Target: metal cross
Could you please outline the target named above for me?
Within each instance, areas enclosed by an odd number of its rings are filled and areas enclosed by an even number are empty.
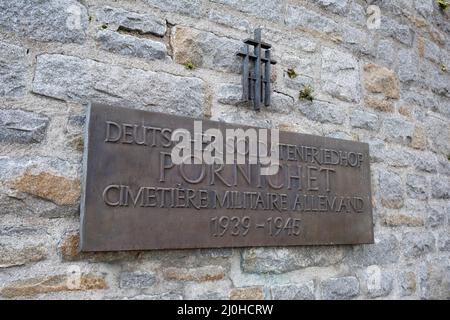
[[[248,39],[244,40],[245,46],[243,52],[239,52],[238,55],[243,57],[243,64],[242,69],[243,73],[242,77],[243,93],[243,100],[248,101],[253,101],[254,110],[259,111],[261,104],[264,104],[266,107],[270,105],[271,87],[270,79],[271,77],[271,65],[277,62],[271,59],[271,53],[270,51],[271,45],[261,41],[261,29],[257,28],[254,32],[254,39]],[[250,52],[249,45],[254,47],[253,53]]]

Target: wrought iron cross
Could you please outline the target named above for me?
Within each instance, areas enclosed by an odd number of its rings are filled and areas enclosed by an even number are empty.
[[[259,111],[261,104],[264,104],[266,107],[270,105],[271,89],[271,85],[270,81],[271,75],[271,65],[277,62],[271,59],[271,53],[270,51],[271,45],[261,41],[261,29],[257,28],[254,32],[254,39],[248,39],[244,40],[245,46],[243,52],[239,52],[238,55],[243,57],[242,74],[243,96],[243,100],[248,101],[253,101],[254,110]],[[253,53],[250,52],[249,46],[253,46]]]

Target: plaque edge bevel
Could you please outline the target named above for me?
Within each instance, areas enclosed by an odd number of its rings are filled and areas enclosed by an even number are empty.
[[[86,114],[86,118],[84,132],[84,144],[82,162],[82,171],[81,188],[80,211],[80,239],[78,248],[78,252],[82,252],[89,251],[89,249],[85,248],[85,221],[86,199],[87,173],[88,166],[89,148],[89,134],[91,122],[92,108],[93,103],[89,102],[87,108]]]

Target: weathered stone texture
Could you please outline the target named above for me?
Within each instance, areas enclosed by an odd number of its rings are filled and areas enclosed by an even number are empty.
[[[156,278],[154,274],[146,272],[122,272],[119,277],[119,287],[122,288],[148,288],[152,286],[156,282]]]
[[[171,45],[173,49],[174,58],[176,62],[181,64],[192,63],[195,68],[208,68],[223,71],[236,72],[240,72],[240,58],[235,54],[243,47],[239,41],[224,37],[219,37],[212,33],[185,27],[175,27],[171,39]]]
[[[164,11],[173,12],[184,14],[196,17],[199,17],[201,14],[201,0],[181,0],[177,1],[167,0],[144,0],[144,2],[150,5]]]
[[[259,248],[245,249],[242,253],[242,265],[243,271],[251,273],[268,273],[279,274],[303,268],[314,266],[328,266],[336,264],[343,260],[344,254],[343,248],[337,247],[299,247],[297,248]]]
[[[11,183],[11,185],[14,189],[49,200],[59,205],[66,205],[75,204],[78,200],[80,196],[81,188],[79,180],[56,175],[48,172],[44,172],[34,173],[30,171],[27,171],[16,180]]]
[[[373,109],[377,111],[388,112],[393,112],[394,110],[394,106],[392,102],[388,100],[380,99],[376,97],[368,96],[366,96],[364,100],[365,105],[368,107]]]
[[[351,1],[347,0],[312,0],[311,2],[319,5],[319,7],[323,8],[328,11],[338,14],[345,14],[348,10],[349,2]]]
[[[407,189],[407,193],[409,197],[422,200],[426,200],[428,197],[428,182],[426,178],[426,177],[415,175],[408,175],[407,178],[406,183]]]
[[[165,59],[167,52],[165,45],[160,42],[148,39],[142,39],[128,35],[124,35],[119,33],[108,30],[103,30],[98,32],[96,38],[99,43],[101,48],[115,53],[153,60],[156,59]]]
[[[346,117],[345,109],[341,107],[337,107],[333,105],[328,103],[318,102],[314,102],[312,103],[303,103],[300,105],[300,109],[302,112],[308,119],[319,122],[324,123],[342,124],[345,121]]]
[[[362,1],[352,0],[246,0],[118,0],[113,2],[88,0],[0,0],[0,196],[0,299],[89,298],[143,300],[166,299],[450,299],[449,237],[450,215],[450,76],[442,67],[450,68],[447,14],[441,11],[433,0]],[[220,121],[369,143],[375,243],[362,245],[226,248],[153,251],[80,252],[79,218],[86,105],[95,102],[199,118],[208,117]],[[272,87],[271,106],[256,113],[250,103],[242,100],[241,67],[242,59],[236,54],[257,27],[262,27],[262,40],[272,45]],[[379,6],[382,14],[380,29],[369,29],[367,7],[371,4]],[[72,287],[65,271],[70,265],[79,265],[82,270],[80,286]],[[313,102],[299,97],[306,84],[313,88]],[[288,69],[294,69],[297,77],[289,77]]]
[[[356,277],[352,276],[344,277],[331,278],[321,282],[321,291],[322,299],[331,300],[351,299],[359,295],[360,289],[359,281]]]
[[[36,40],[45,41],[71,42],[82,43],[86,37],[85,31],[88,21],[87,10],[79,1],[73,0],[51,0],[47,1],[35,0],[17,0],[13,1],[0,1],[0,25],[3,30],[26,36]]]
[[[356,110],[350,113],[350,122],[352,126],[352,127],[357,128],[369,130],[378,130],[379,126],[379,117],[375,114],[369,112]]]
[[[435,242],[436,242],[435,238],[432,233],[426,232],[408,232],[403,235],[402,241],[401,241],[405,257],[419,257],[431,252],[435,250],[436,246]]]
[[[242,12],[251,15],[264,18],[270,20],[278,21],[282,19],[284,0],[269,0],[265,1],[251,0],[244,1],[238,0],[210,0],[213,2],[223,4]]]
[[[222,25],[228,26],[242,31],[251,32],[251,26],[250,22],[245,19],[238,18],[237,16],[231,15],[217,10],[211,9],[213,10],[210,10],[208,15],[208,19]]]
[[[392,213],[390,214],[384,214],[381,218],[383,224],[390,227],[397,227],[401,226],[416,227],[424,226],[425,223],[423,218],[412,215],[405,213]]]
[[[243,288],[235,288],[231,290],[230,295],[230,300],[263,300],[264,298],[264,293],[263,288],[259,287],[247,287]]]
[[[366,268],[365,272],[367,295],[371,298],[384,297],[390,294],[392,290],[393,286],[393,279],[391,274],[380,269],[380,267],[374,265]]]
[[[21,266],[26,264],[40,261],[46,259],[48,253],[47,249],[44,245],[40,244],[26,245],[22,247],[13,246],[6,243],[0,244],[0,268],[5,268],[17,266]]]
[[[404,188],[402,180],[400,176],[396,173],[385,170],[381,170],[379,173],[378,178],[379,191],[382,205],[388,208],[402,208],[404,201]]]
[[[28,64],[26,60],[27,58],[27,50],[25,48],[4,42],[0,42],[0,83],[2,84],[0,88],[0,97],[20,97],[25,95],[26,91],[28,69],[27,71]]]
[[[5,143],[18,143],[20,144],[37,143],[41,142],[45,137],[49,122],[49,118],[43,115],[31,112],[20,110],[10,110],[0,109],[0,142]]]
[[[416,276],[414,272],[408,271],[410,272],[404,272],[400,274],[399,279],[400,296],[402,297],[405,296],[409,296],[415,293],[417,287]]]
[[[382,130],[383,130],[387,140],[393,142],[401,144],[408,145],[411,143],[414,132],[414,126],[411,122],[399,118],[395,118],[391,117],[392,118],[386,118],[383,122],[382,126]]]
[[[104,277],[94,274],[82,274],[80,277],[79,286],[71,286],[67,275],[60,274],[33,278],[17,281],[12,283],[8,283],[0,289],[0,296],[7,298],[13,298],[54,292],[69,291],[92,290],[98,290],[107,289],[108,286]]]
[[[314,281],[311,280],[306,283],[300,284],[291,284],[275,286],[271,288],[272,300],[315,300],[315,293],[314,295],[315,288]]]
[[[229,299],[230,297],[231,284],[228,281],[222,280],[220,281],[203,282],[201,283],[193,282],[186,285],[184,291],[184,299],[201,300]]]
[[[184,268],[171,267],[164,270],[164,278],[171,281],[197,281],[201,282],[206,281],[215,281],[223,279],[225,276],[225,270],[220,266],[207,266],[203,267],[195,268],[190,269]]]
[[[440,177],[442,178],[439,178],[435,181],[433,181],[432,188],[432,197],[436,199],[450,199],[450,183],[449,179],[445,177]]]
[[[321,76],[322,90],[334,97],[341,100],[351,102],[360,102],[360,92],[359,69],[357,60],[352,56],[341,51],[326,47],[322,48],[322,69]]]
[[[399,82],[397,76],[392,70],[372,64],[366,64],[364,67],[364,84],[365,88],[368,92],[377,94],[381,94],[388,98],[398,99],[400,96]]]
[[[119,104],[125,107],[148,107],[167,112],[177,112],[185,115],[198,116],[202,115],[204,99],[203,81],[197,78],[174,76],[166,73],[124,68],[77,57],[67,56],[54,54],[38,56],[35,77],[33,83],[33,91],[36,93],[68,101],[84,102],[91,101]]]
[[[217,95],[217,98],[218,102],[225,104],[232,105],[236,105],[241,102],[243,101],[242,96],[242,85],[228,84],[224,84],[220,86],[219,91]]]
[[[389,18],[385,16],[382,16],[381,19],[380,29],[384,34],[393,38],[408,46],[412,46],[413,37],[413,33],[411,29],[406,25],[401,24],[396,21]]]
[[[151,34],[162,37],[166,32],[166,21],[163,19],[151,14],[145,13],[147,14],[129,11],[116,7],[106,6],[95,9],[95,19],[108,25],[108,29],[114,26],[116,30],[121,29],[125,31],[133,31],[142,34]]]
[[[376,236],[374,244],[370,244],[358,246],[355,246],[347,255],[345,261],[351,265],[359,266],[382,265],[387,265],[396,263],[399,259],[399,243],[397,239],[394,235],[382,234]]]
[[[435,300],[446,300],[450,299],[450,276],[448,268],[448,258],[446,261],[445,258],[434,261],[434,263],[428,263],[421,268],[419,273],[418,280],[418,286],[419,294],[420,298],[424,299]]]
[[[303,7],[298,6],[288,5],[287,10],[285,21],[288,26],[296,27],[303,29],[311,29],[316,31],[328,34],[337,34],[339,30],[338,24],[334,21],[324,16],[309,10]]]

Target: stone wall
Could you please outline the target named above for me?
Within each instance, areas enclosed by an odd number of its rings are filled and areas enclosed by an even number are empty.
[[[433,0],[315,0],[134,0],[0,0],[0,299],[28,298],[173,299],[187,298],[322,299],[371,299],[450,298],[450,75],[445,69],[450,67],[449,12],[442,11]],[[366,142],[370,144],[376,244],[353,246],[220,249],[102,253],[78,253],[80,180],[86,105],[89,101],[119,104],[123,106],[190,116]],[[262,26],[263,39],[274,46],[273,55],[278,62],[273,71],[274,90],[272,107],[256,113],[241,100],[240,60],[235,54],[257,26]],[[368,29],[366,10],[371,3],[382,9],[380,29]],[[298,97],[306,84],[315,89],[313,102]],[[80,283],[73,287],[68,280],[71,269],[81,273]],[[287,69],[293,69],[298,76],[290,78]]]

